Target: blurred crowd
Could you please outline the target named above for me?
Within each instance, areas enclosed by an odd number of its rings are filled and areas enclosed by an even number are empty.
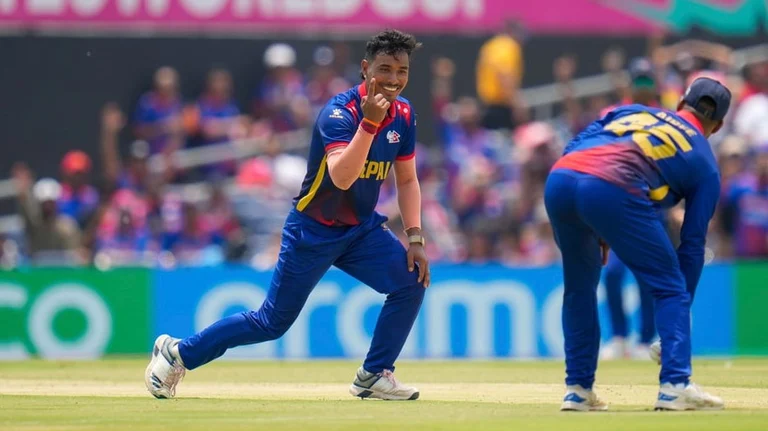
[[[13,172],[24,229],[15,241],[6,241],[0,253],[4,265],[75,263],[104,267],[141,264],[164,267],[240,262],[267,269],[276,262],[282,223],[306,171],[307,133],[318,111],[332,95],[346,90],[359,80],[359,64],[343,43],[316,48],[310,70],[297,69],[295,48],[283,43],[271,45],[264,54],[265,79],[252,94],[250,106],[238,106],[233,97],[233,78],[225,68],[210,70],[205,89],[195,100],[179,94],[179,73],[169,66],[155,72],[153,87],[138,100],[132,114],[123,113],[114,103],[103,107],[99,160],[104,172],[93,172],[91,156],[75,149],[62,158],[60,178],[35,179],[29,167],[19,162]],[[627,59],[621,49],[611,49],[603,55],[603,67],[613,86],[609,92],[579,98],[573,81],[578,72],[578,59],[567,54],[553,62],[553,75],[562,99],[553,119],[535,121],[520,86],[524,75],[525,47],[520,27],[512,23],[481,46],[476,65],[476,95],[454,94],[455,62],[449,58],[431,58],[431,106],[419,108],[420,115],[433,115],[437,141],[417,144],[417,162],[423,195],[423,226],[430,243],[427,249],[433,261],[535,266],[554,264],[559,258],[543,205],[543,188],[548,172],[569,139],[616,104],[638,102],[673,110],[688,83],[704,74],[726,82],[735,95],[725,129],[711,140],[722,169],[722,195],[708,244],[710,258],[768,258],[768,61],[738,65],[730,48],[693,39],[666,46],[662,37],[651,37],[646,57]],[[378,210],[389,217],[393,232],[401,232],[394,181],[389,177],[382,188]],[[178,150],[216,148],[228,142],[224,158],[212,153],[214,162],[196,165],[180,161]],[[678,226],[685,210],[676,207],[670,220]],[[119,136],[127,127],[134,139],[122,143]]]

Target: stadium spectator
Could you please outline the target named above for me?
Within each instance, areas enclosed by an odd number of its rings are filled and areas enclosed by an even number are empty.
[[[217,264],[224,261],[224,252],[223,248],[225,241],[221,231],[214,226],[209,225],[204,218],[200,216],[199,210],[195,204],[187,202],[181,202],[181,229],[164,232],[162,240],[162,250],[172,253],[177,264],[184,266],[196,266]]]
[[[757,146],[752,150],[755,155],[755,168],[742,172],[731,179],[725,192],[724,201],[720,204],[733,215],[733,225],[735,256],[743,258],[763,258],[768,257],[768,145]]]
[[[733,245],[737,212],[735,207],[728,203],[728,195],[734,183],[747,167],[745,158],[748,148],[745,140],[739,136],[731,135],[724,139],[718,149],[717,155],[721,176],[721,194],[718,208],[713,223],[713,227],[717,233],[718,247],[717,256],[727,258],[733,257],[735,252]]]
[[[24,223],[24,231],[27,252],[33,263],[38,264],[70,265],[83,262],[83,251],[80,245],[80,231],[75,221],[70,217],[59,213],[57,207],[57,201],[61,196],[61,186],[56,180],[49,178],[43,178],[33,184],[33,176],[28,167],[22,163],[17,163],[12,170],[12,176],[16,189],[19,211]]]
[[[522,97],[519,91],[524,72],[523,51],[523,32],[520,23],[513,21],[508,21],[501,32],[483,44],[480,50],[476,68],[476,80],[477,94],[480,100],[485,106],[486,111],[483,120],[484,127],[491,129],[512,129],[528,120]]]
[[[200,114],[200,127],[206,145],[210,144],[224,142],[232,138],[232,133],[235,128],[236,120],[240,113],[233,97],[233,84],[231,74],[225,69],[215,69],[209,72],[206,91],[200,98],[197,104]]]
[[[431,96],[432,100],[432,113],[434,117],[437,130],[437,135],[439,142],[445,143],[450,139],[446,135],[448,128],[447,123],[451,117],[452,102],[454,101],[453,86],[453,79],[455,75],[455,63],[450,59],[446,57],[441,57],[434,60],[432,64]]]
[[[138,102],[134,115],[134,132],[137,138],[149,142],[151,155],[161,153],[169,155],[183,146],[184,132],[183,128],[181,99],[179,93],[179,80],[177,71],[167,65],[157,70],[154,75],[154,85],[152,90],[142,95]]]
[[[243,257],[247,249],[245,234],[241,226],[233,205],[226,191],[224,182],[221,180],[208,182],[210,185],[209,196],[207,200],[203,205],[201,217],[206,225],[212,232],[216,232],[224,239],[225,245],[225,259],[229,261],[237,260]]]
[[[61,162],[61,193],[57,202],[59,213],[70,217],[75,220],[80,229],[84,229],[90,220],[98,205],[99,199],[98,191],[88,182],[92,164],[89,156],[82,151],[76,150],[66,153]]]
[[[190,147],[204,146],[225,142],[235,139],[244,137],[244,132],[240,118],[240,112],[233,97],[233,84],[230,72],[225,69],[217,68],[209,72],[205,91],[194,105],[185,109],[185,128],[190,139]],[[236,167],[235,161],[226,161],[209,165],[201,166],[198,170],[201,175],[206,178],[212,175],[233,175]]]
[[[314,65],[310,71],[310,78],[306,86],[306,94],[312,110],[311,118],[315,118],[328,100],[335,95],[340,93],[352,86],[334,67],[335,54],[333,49],[327,46],[321,46],[315,49],[313,56]]]
[[[768,101],[768,61],[744,67],[745,84],[733,119],[734,132],[746,139],[749,146],[760,146],[768,143]]]
[[[473,170],[473,160],[483,159],[480,163],[487,163],[491,168],[489,181],[496,182],[502,173],[500,163],[503,159],[503,146],[497,135],[482,127],[480,107],[476,99],[467,97],[463,97],[446,110],[446,116],[443,136],[445,140],[444,145],[444,155],[448,176],[448,188],[452,189],[458,186],[457,182],[461,181],[466,175],[468,170]]]
[[[312,120],[310,108],[304,89],[304,79],[302,73],[295,67],[296,55],[294,48],[287,44],[277,43],[269,46],[264,55],[264,62],[267,69],[267,75],[254,96],[253,116],[257,119],[268,119],[273,130],[280,132],[289,131],[303,128],[308,126]]]
[[[150,264],[153,260],[153,254],[158,251],[157,242],[153,237],[149,228],[148,217],[150,208],[146,200],[134,191],[126,188],[116,191],[110,200],[106,202],[96,235],[96,251],[95,262],[99,267],[119,266],[137,264]]]
[[[535,210],[543,201],[543,195],[544,185],[550,170],[562,152],[562,144],[554,130],[549,124],[542,122],[534,122],[519,128],[515,133],[514,138],[517,151],[517,161],[520,165],[519,186],[520,194],[515,206],[516,220],[520,223],[533,220]]]
[[[120,156],[119,145],[119,133],[125,125],[125,117],[115,103],[109,103],[103,107],[101,125],[101,148],[105,174],[105,180],[119,189],[129,189],[140,194],[149,194],[153,189],[153,183],[163,180],[155,177],[149,169],[150,146],[146,141],[140,140],[133,141],[129,148],[129,156],[127,162],[123,163]],[[171,179],[174,175],[172,169],[166,171],[165,179]]]

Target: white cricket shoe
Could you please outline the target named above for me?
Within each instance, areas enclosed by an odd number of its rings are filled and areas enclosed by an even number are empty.
[[[566,388],[566,393],[560,411],[579,411],[583,412],[588,411],[604,411],[608,410],[608,405],[600,399],[593,390],[584,388],[580,385],[568,385]]]
[[[415,400],[419,398],[419,392],[416,388],[403,385],[396,380],[392,371],[388,370],[384,370],[380,373],[375,374],[367,371],[361,366],[357,372],[355,379],[349,390],[350,394],[362,399],[371,398],[376,398],[386,400]]]
[[[722,410],[725,404],[721,398],[705,392],[695,384],[690,383],[687,385],[666,383],[661,385],[657,400],[655,404],[655,410],[671,410],[675,411],[690,410]]]
[[[145,383],[148,390],[154,397],[161,399],[174,398],[177,384],[183,379],[186,371],[178,354],[173,351],[180,340],[164,334],[155,339],[151,360],[145,371]]]
[[[651,359],[652,360],[658,364],[656,365],[661,365],[661,343],[659,339],[649,346],[648,354]]]

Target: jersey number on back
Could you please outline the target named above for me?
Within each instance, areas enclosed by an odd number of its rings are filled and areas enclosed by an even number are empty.
[[[691,145],[681,132],[671,125],[646,112],[642,112],[618,119],[606,125],[604,129],[612,132],[621,137],[627,132],[632,132],[632,139],[643,151],[647,156],[655,160],[665,159],[674,156],[678,150],[685,152],[692,151]],[[662,143],[658,145],[654,145],[651,140],[651,136],[658,138]]]

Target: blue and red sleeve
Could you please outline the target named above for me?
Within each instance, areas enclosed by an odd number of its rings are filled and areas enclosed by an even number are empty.
[[[416,129],[417,115],[408,108],[410,112],[406,114],[405,113],[408,126],[400,148],[397,155],[396,160],[409,160],[415,157]]]
[[[322,140],[325,152],[348,145],[355,135],[358,124],[357,120],[351,111],[344,106],[329,104],[320,113],[317,120],[317,127]]]

